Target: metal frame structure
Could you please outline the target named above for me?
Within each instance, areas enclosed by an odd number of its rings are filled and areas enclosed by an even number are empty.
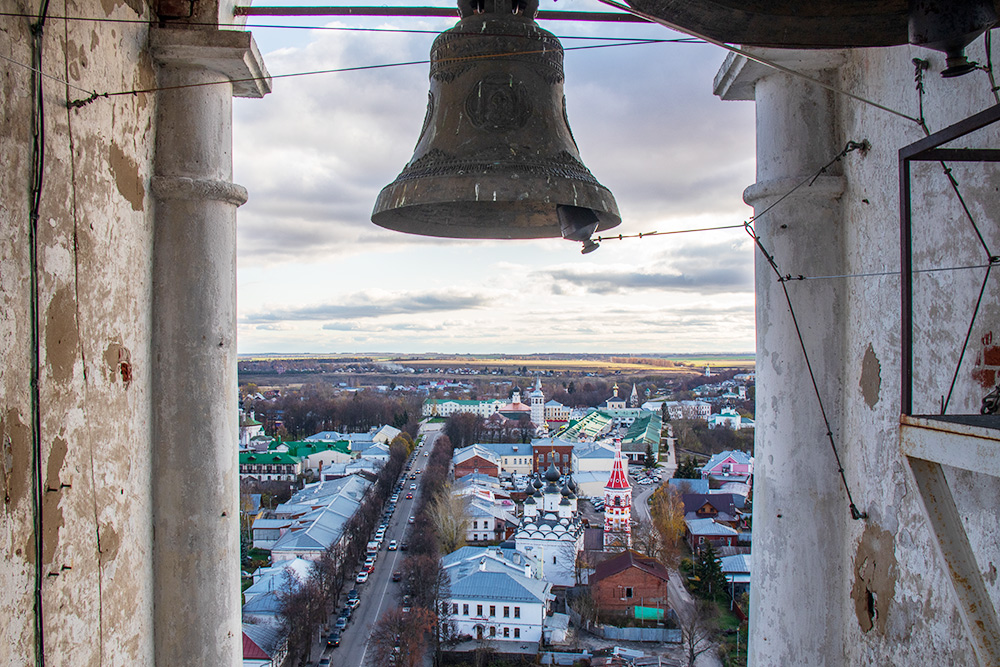
[[[901,149],[899,153],[900,192],[902,359],[900,448],[913,476],[938,551],[948,571],[962,619],[980,665],[1000,666],[1000,619],[991,599],[943,467],[948,466],[1000,478],[1000,416],[964,415],[913,415],[913,313],[912,216],[910,163],[918,161],[959,162],[1000,162],[1000,149],[941,148],[945,144],[1000,121],[1000,105],[996,105]]]
[[[277,6],[236,6],[233,13],[237,16],[389,16],[458,18],[456,7],[414,7],[392,6],[291,6],[287,7]],[[607,12],[553,11],[538,11],[535,20],[637,23],[649,23],[648,19],[627,13]]]
[[[940,148],[945,144],[1000,121],[1000,103],[900,149],[899,155],[901,236],[901,303],[902,325],[901,333],[902,357],[901,410],[904,415],[912,415],[912,357],[913,353],[912,328],[913,324],[912,297],[913,268],[912,263],[912,217],[910,163],[922,161],[945,162],[1000,162],[1000,150],[988,149]]]

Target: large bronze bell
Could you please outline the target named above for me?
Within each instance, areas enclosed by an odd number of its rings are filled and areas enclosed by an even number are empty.
[[[438,36],[432,47],[428,109],[414,155],[397,178],[380,192],[371,218],[376,225],[397,231],[437,237],[514,239],[561,237],[584,242],[586,252],[597,246],[588,239],[592,233],[620,225],[620,215],[612,193],[600,184],[583,164],[567,121],[563,85],[563,50],[557,38],[534,23],[538,0],[459,0],[459,24]]]

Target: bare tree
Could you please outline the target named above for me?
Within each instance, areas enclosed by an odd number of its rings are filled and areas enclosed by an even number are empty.
[[[474,667],[486,667],[491,664],[492,660],[496,653],[495,637],[489,637],[484,630],[482,635],[477,641],[477,646],[474,652]]]
[[[326,613],[326,599],[317,582],[311,575],[302,583],[289,568],[285,570],[282,589],[278,594],[279,614],[283,634],[287,637],[288,655],[294,660],[308,660],[310,650],[316,630],[325,619]]]
[[[370,638],[371,652],[371,664],[375,667],[383,667],[388,661],[388,656],[393,655],[395,664],[401,667],[416,667],[423,663],[423,656],[426,646],[426,636],[433,628],[434,623],[432,615],[428,610],[420,607],[414,607],[407,613],[397,607],[385,612],[373,628]]]
[[[438,559],[432,579],[434,583],[431,590],[433,599],[433,613],[435,621],[434,630],[434,664],[439,667],[442,663],[442,644],[452,639],[456,633],[455,625],[453,619],[450,589],[450,578]]]
[[[686,655],[688,667],[694,667],[695,662],[700,655],[714,648],[714,642],[717,632],[717,628],[715,619],[716,609],[713,604],[703,601],[699,601],[684,613],[678,612],[679,623],[682,637],[681,641],[682,647]]]
[[[448,554],[465,545],[465,540],[469,524],[468,503],[468,497],[454,494],[450,485],[445,484],[435,496],[429,505],[428,510],[429,517],[437,532],[439,548],[442,553]]]
[[[678,564],[680,556],[679,540],[683,537],[685,529],[684,508],[683,501],[679,492],[669,485],[663,485],[656,489],[650,499],[650,513],[653,525],[660,537],[661,543],[661,553],[659,559],[669,567],[676,568]]]
[[[632,548],[640,554],[663,562],[665,554],[664,542],[660,533],[653,524],[642,515],[634,516],[632,532]]]
[[[589,629],[589,625],[596,622],[598,618],[598,609],[588,586],[583,592],[577,595],[570,600],[569,605],[575,612],[579,614],[585,626]]]
[[[484,418],[471,413],[459,412],[449,417],[444,427],[444,432],[458,448],[464,447],[482,441],[484,433]]]

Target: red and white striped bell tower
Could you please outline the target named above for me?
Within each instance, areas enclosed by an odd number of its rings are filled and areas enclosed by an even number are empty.
[[[631,547],[631,514],[632,492],[623,465],[621,449],[621,439],[615,438],[615,444],[616,452],[612,472],[605,489],[605,498],[604,511],[605,515],[604,538],[604,551],[622,551]]]

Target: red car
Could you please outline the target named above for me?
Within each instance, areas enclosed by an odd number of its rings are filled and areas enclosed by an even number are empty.
[[[402,577],[401,571],[394,571],[392,575],[392,581],[395,582],[399,582],[401,579],[401,575]]]
[[[412,499],[413,497],[413,496],[412,492],[408,492],[405,497],[407,499]]]

